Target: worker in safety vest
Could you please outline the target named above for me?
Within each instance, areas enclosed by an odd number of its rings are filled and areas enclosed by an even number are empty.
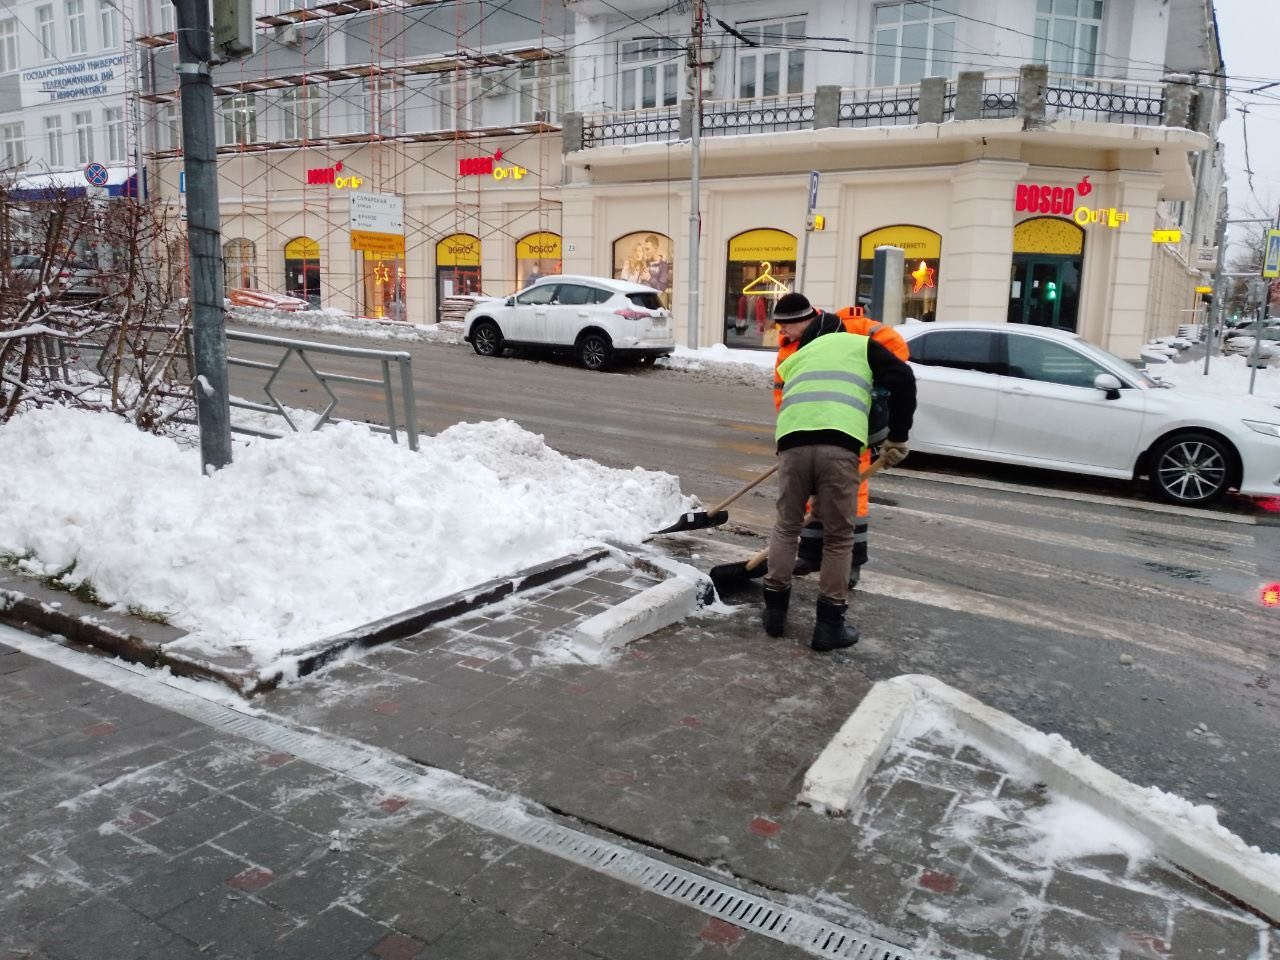
[[[834,329],[836,322],[842,323],[846,332],[869,337],[888,349],[899,359],[906,361],[909,357],[907,343],[894,328],[867,317],[861,307],[844,307],[834,314],[819,312],[825,324]],[[856,586],[860,578],[860,572],[868,557],[869,515],[869,484],[863,481],[858,488],[853,549],[849,586]],[[800,535],[799,558],[793,575],[803,575],[817,569],[821,561],[823,542],[823,528],[816,509],[811,506],[811,519],[802,529]],[[778,366],[798,349],[799,340],[780,336],[778,353],[775,363],[774,396],[775,408],[779,408],[782,401],[782,390],[776,374]],[[870,447],[878,444],[884,438],[875,434],[877,418],[873,412],[872,420],[873,433],[862,455],[861,470],[865,471],[872,461]]]
[[[810,645],[815,650],[828,651],[856,644],[859,632],[846,624],[859,462],[868,442],[873,388],[888,388],[888,433],[879,453],[890,466],[907,457],[907,438],[915,408],[915,380],[910,366],[868,336],[847,333],[837,318],[814,309],[804,295],[790,292],[779,299],[773,317],[784,337],[797,343],[793,353],[778,365],[775,376],[781,392],[775,435],[779,457],[777,514],[769,545],[764,588],[763,628],[771,636],[783,635],[799,538],[808,500],[813,496],[824,531],[815,626]]]

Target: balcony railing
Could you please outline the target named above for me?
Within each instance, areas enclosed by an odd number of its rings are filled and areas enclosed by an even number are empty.
[[[985,75],[979,72],[963,72],[956,81],[930,77],[918,84],[869,88],[820,87],[815,92],[792,96],[704,102],[701,129],[704,136],[808,130],[835,127],[861,128],[1023,117],[1031,128],[1062,120],[1141,125],[1188,126],[1188,100],[1176,85],[1048,74],[1043,67],[1030,66],[1010,75]],[[633,111],[579,115],[580,126],[566,122],[565,148],[569,151],[594,147],[689,139],[692,131],[691,103],[685,100],[680,105]]]

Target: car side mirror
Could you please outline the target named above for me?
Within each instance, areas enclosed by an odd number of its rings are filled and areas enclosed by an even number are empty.
[[[1095,388],[1104,391],[1107,400],[1115,400],[1120,398],[1121,383],[1118,378],[1111,374],[1107,373],[1100,373],[1094,379],[1093,384]]]
[[[505,304],[506,306],[510,307],[515,305],[515,296],[511,296],[506,299]]]

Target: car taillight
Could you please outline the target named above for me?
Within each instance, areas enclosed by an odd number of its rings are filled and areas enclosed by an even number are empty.
[[[1275,607],[1280,606],[1280,583],[1271,583],[1262,588],[1260,598],[1261,602],[1264,607]]]
[[[646,311],[638,311],[627,308],[622,308],[614,311],[615,314],[625,319],[633,320],[650,319],[652,315]]]

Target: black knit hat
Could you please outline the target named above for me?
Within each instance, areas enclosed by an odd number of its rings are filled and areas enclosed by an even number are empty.
[[[772,318],[775,323],[795,323],[811,320],[817,313],[806,296],[797,292],[789,292],[781,297],[776,304]]]

